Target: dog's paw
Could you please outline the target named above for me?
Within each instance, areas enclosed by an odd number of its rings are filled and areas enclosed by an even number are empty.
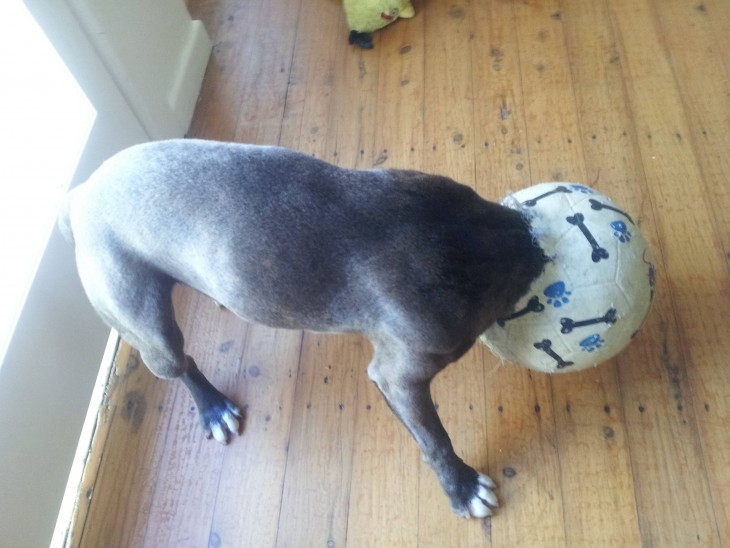
[[[460,476],[456,492],[451,498],[451,503],[454,513],[461,517],[470,518],[474,517],[480,519],[492,515],[492,510],[498,507],[499,503],[494,490],[496,486],[493,480],[486,475],[478,473],[469,467],[460,474]]]
[[[356,45],[364,49],[373,49],[373,44],[371,36],[369,33],[359,32],[352,30],[349,36],[348,40],[350,45]]]
[[[493,480],[487,476],[482,474],[478,474],[477,479],[478,487],[472,497],[468,500],[469,517],[484,518],[492,514],[492,508],[497,508],[499,504],[496,494],[494,492],[496,486]]]
[[[232,435],[236,435],[240,433],[243,416],[241,411],[231,402],[227,398],[222,398],[221,400],[207,406],[207,409],[200,409],[200,417],[207,440],[212,438],[221,443],[227,444]]]

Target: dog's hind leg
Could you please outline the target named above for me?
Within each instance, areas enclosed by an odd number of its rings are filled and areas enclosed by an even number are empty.
[[[374,355],[367,374],[380,390],[391,409],[403,423],[417,442],[425,462],[429,464],[436,474],[440,483],[450,500],[452,509],[458,516],[483,518],[491,514],[491,508],[498,506],[498,500],[493,491],[495,484],[490,478],[477,472],[466,464],[455,454],[452,443],[437,413],[430,392],[430,384],[434,376],[451,361],[450,357],[412,354],[408,349],[397,344],[386,344],[374,342]]]
[[[175,320],[172,299],[172,290],[175,280],[137,260],[132,259],[118,260],[118,253],[96,252],[92,260],[86,261],[81,253],[77,253],[77,260],[82,281],[91,302],[102,318],[133,346],[138,349],[144,362],[152,373],[161,378],[180,378],[189,390],[197,406],[202,424],[207,437],[214,437],[218,442],[227,443],[229,436],[240,431],[241,412],[211,384],[199,370],[193,358],[185,354],[183,336]]]

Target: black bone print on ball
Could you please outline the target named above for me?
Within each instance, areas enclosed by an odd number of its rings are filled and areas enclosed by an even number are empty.
[[[507,317],[498,319],[497,324],[502,327],[504,327],[507,321],[513,320],[526,315],[531,312],[538,313],[543,311],[545,307],[539,300],[539,297],[536,295],[531,298],[523,309],[516,311]]]
[[[564,186],[559,186],[554,189],[541,195],[523,202],[523,205],[530,207],[534,207],[537,203],[539,201],[542,199],[557,193],[572,193],[571,190]]]
[[[574,328],[578,328],[601,323],[605,323],[612,326],[617,320],[617,312],[615,308],[610,308],[604,315],[600,317],[577,321],[570,318],[561,318],[560,322],[562,326],[561,331],[562,334],[568,334],[572,332]]]
[[[592,248],[592,260],[596,263],[603,259],[608,259],[609,255],[608,251],[600,246],[591,232],[584,224],[585,218],[582,213],[577,213],[574,215],[566,218],[567,222],[578,227],[581,231]]]
[[[631,224],[635,225],[633,220],[628,213],[617,208],[603,203],[591,198],[589,201],[593,210],[600,211],[604,209],[612,211],[617,213],[625,217]]]
[[[574,364],[574,362],[565,360],[554,351],[552,349],[552,343],[550,339],[545,339],[541,341],[534,343],[534,347],[539,350],[543,351],[551,357],[556,360],[558,369],[564,368]]]

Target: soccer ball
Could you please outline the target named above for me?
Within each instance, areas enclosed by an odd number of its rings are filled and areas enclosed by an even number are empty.
[[[649,310],[653,295],[655,275],[649,247],[632,218],[608,197],[586,186],[569,183],[544,183],[521,190],[505,199],[504,205],[522,211],[530,223],[535,239],[550,260],[543,273],[534,283],[509,316],[500,319],[481,335],[481,339],[499,358],[547,373],[577,371],[610,359],[627,346],[639,329]]]

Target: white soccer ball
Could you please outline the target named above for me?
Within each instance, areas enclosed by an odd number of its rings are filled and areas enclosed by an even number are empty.
[[[654,288],[654,270],[648,245],[631,217],[608,197],[586,186],[569,183],[544,183],[524,189],[506,198],[503,203],[524,213],[529,220],[536,240],[550,260],[541,276],[536,280],[510,316],[500,319],[481,336],[481,340],[500,358],[532,369],[548,373],[578,371],[610,359],[627,346],[639,329],[649,310]]]

